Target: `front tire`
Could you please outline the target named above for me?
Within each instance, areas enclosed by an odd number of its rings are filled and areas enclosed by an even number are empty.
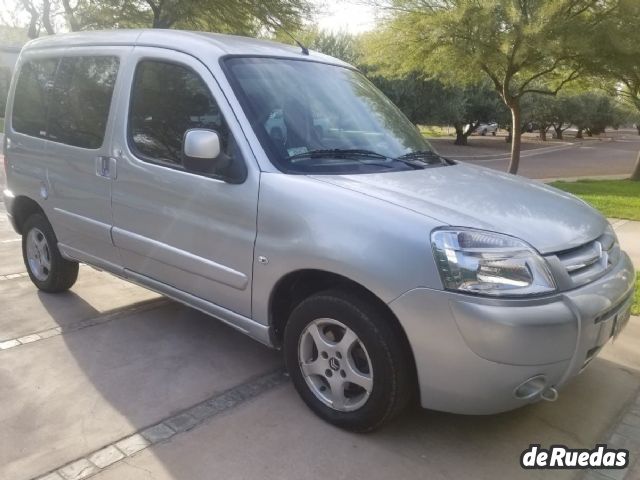
[[[304,401],[318,416],[339,427],[354,431],[365,432],[378,428],[399,414],[411,399],[414,389],[413,364],[403,333],[394,318],[364,295],[333,290],[316,294],[304,300],[294,309],[286,326],[284,337],[284,350],[286,365],[295,387]]]
[[[38,289],[50,293],[56,293],[68,290],[76,282],[79,268],[78,263],[64,259],[58,249],[56,236],[48,220],[41,214],[33,214],[26,221],[23,227],[22,246],[23,258],[28,273],[31,280]]]

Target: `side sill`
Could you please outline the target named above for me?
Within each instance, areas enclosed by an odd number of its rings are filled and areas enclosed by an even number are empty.
[[[200,311],[215,318],[271,348],[275,348],[271,334],[271,327],[257,323],[251,319],[220,306],[168,285],[143,275],[85,253],[61,243],[57,243],[61,253],[67,259],[81,262],[110,273],[125,280],[158,293]]]
[[[97,269],[106,271],[120,277],[125,277],[124,269],[120,266],[110,262],[105,261],[99,258],[60,242],[57,243],[61,254],[65,259],[84,263]]]
[[[258,323],[249,318],[193,295],[128,269],[124,269],[124,275],[125,279],[161,294],[216,318],[226,324],[238,330],[265,345],[272,348],[274,347],[270,333],[270,327]]]

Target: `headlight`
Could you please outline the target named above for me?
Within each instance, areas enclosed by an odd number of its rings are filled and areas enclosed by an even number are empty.
[[[605,268],[617,264],[620,258],[620,248],[617,236],[612,226],[608,224],[602,236],[598,239],[603,251],[603,258],[605,258]]]
[[[496,296],[521,296],[551,292],[557,289],[544,259],[531,247],[521,240],[508,236],[486,231],[467,229],[440,229],[434,231],[431,236],[432,247],[445,289],[471,293]]]

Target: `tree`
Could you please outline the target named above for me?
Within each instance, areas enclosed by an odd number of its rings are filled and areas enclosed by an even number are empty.
[[[494,122],[500,117],[504,109],[499,98],[491,88],[485,84],[465,86],[445,87],[442,96],[433,98],[437,105],[436,109],[441,123],[450,124],[454,126],[456,133],[455,145],[467,145],[468,138],[478,127],[482,123]]]
[[[29,20],[28,26],[31,38],[37,37],[43,28],[49,35],[62,28],[58,19],[63,19],[67,30],[76,31],[80,30],[126,28],[175,28],[245,34],[254,36],[265,30],[272,30],[280,28],[294,29],[299,28],[304,20],[310,16],[313,5],[307,0],[39,0],[18,0],[17,6],[27,13]]]
[[[269,35],[267,37],[279,42],[284,43],[294,44],[296,39],[308,48],[340,59],[355,66],[361,67],[362,57],[362,50],[359,37],[344,31],[333,32],[319,29],[316,27],[308,27],[292,32],[292,35],[280,29]]]
[[[521,109],[523,112],[522,117],[523,119],[522,126],[529,124],[535,124],[539,130],[540,140],[547,141],[546,133],[553,126],[555,118],[556,102],[556,98],[551,96],[532,94],[522,99]]]
[[[546,140],[546,131],[552,127],[555,132],[557,138],[562,140],[564,131],[572,125],[578,127],[578,138],[582,138],[582,132],[586,131],[589,136],[596,135],[604,132],[608,126],[616,128],[628,118],[628,113],[624,112],[613,97],[602,92],[594,91],[588,91],[579,94],[563,95],[555,97],[532,95],[523,99],[522,108],[524,121],[534,123],[540,131],[541,139]]]
[[[589,37],[589,48],[594,52],[587,67],[596,75],[605,75],[617,82],[620,87],[617,92],[628,106],[640,113],[640,65],[637,61],[640,57],[640,3],[636,0],[620,0],[616,15],[609,16],[597,35]],[[631,180],[640,181],[640,151],[631,176]]]
[[[571,120],[576,118],[575,112],[577,103],[574,101],[574,97],[568,96],[557,96],[553,107],[552,122],[552,126],[555,132],[555,138],[562,141],[564,133],[575,121]]]
[[[439,75],[453,82],[474,82],[482,75],[489,79],[504,103],[510,109],[513,135],[509,172],[516,173],[519,167],[521,135],[521,98],[532,93],[555,95],[565,85],[579,76],[582,67],[583,39],[596,29],[612,8],[609,1],[585,0],[493,0],[480,2],[476,0],[390,0],[384,4],[390,9],[390,18],[381,34],[374,36],[368,45],[369,54],[377,58],[380,63],[409,71],[417,69]]]
[[[439,123],[440,117],[436,111],[438,107],[437,103],[434,99],[441,98],[444,93],[444,88],[438,81],[426,80],[415,74],[407,75],[403,77],[388,77],[369,74],[369,78],[407,117],[413,124],[428,124]],[[366,67],[360,69],[367,73]]]
[[[37,4],[34,0],[19,0],[18,4],[9,6],[11,8],[23,11],[28,19],[26,27],[28,37],[32,39],[37,38],[40,34],[43,28],[47,34],[54,34],[56,30],[53,19],[58,5],[52,5],[52,0],[43,0]]]

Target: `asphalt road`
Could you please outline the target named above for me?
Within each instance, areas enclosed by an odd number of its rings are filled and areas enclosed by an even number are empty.
[[[612,133],[602,139],[569,140],[562,142],[557,141],[539,142],[528,139],[521,154],[519,175],[537,179],[591,176],[630,175],[640,150],[640,137],[635,131],[629,130],[618,133]],[[505,171],[509,161],[508,146],[502,137],[471,137],[467,147],[454,146],[451,139],[431,139],[431,142],[439,152],[451,158]]]

